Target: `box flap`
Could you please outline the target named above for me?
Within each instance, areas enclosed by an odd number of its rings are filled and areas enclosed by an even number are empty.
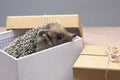
[[[80,24],[80,22],[79,15],[75,14],[76,15],[44,15],[30,16],[8,16],[7,19],[6,24],[6,28],[7,30],[14,29],[28,29],[37,27],[43,25],[47,23],[55,22],[57,20],[66,28],[71,28],[78,29],[78,30],[80,33],[81,38],[83,34],[82,32],[82,28]]]

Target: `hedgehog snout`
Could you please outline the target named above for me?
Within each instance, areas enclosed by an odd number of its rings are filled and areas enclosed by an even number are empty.
[[[75,32],[72,36],[72,38],[76,37],[76,36]]]

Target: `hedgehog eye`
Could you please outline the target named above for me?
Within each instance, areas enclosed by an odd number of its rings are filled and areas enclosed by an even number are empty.
[[[62,34],[58,34],[57,37],[58,40],[60,40],[64,37],[63,36]]]

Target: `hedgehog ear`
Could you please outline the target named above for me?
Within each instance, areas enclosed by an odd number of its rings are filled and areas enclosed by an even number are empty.
[[[57,18],[55,22],[61,25],[60,21],[59,21]]]
[[[43,34],[47,34],[49,30],[50,29],[43,29],[39,31],[37,35],[38,36],[42,36]]]

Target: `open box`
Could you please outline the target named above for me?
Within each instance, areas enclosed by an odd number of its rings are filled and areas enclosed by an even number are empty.
[[[7,20],[7,29],[14,29],[1,33],[0,34],[0,79],[3,80],[72,80],[73,78],[72,71],[72,67],[77,58],[80,54],[81,51],[83,47],[82,32],[79,20],[79,16],[77,15],[51,15],[47,16],[47,21],[53,21],[56,19],[60,21],[63,26],[67,27],[68,30],[71,30],[68,28],[72,27],[73,28],[72,31],[76,31],[75,30],[79,31],[79,36],[82,36],[80,37],[76,36],[72,42],[68,42],[60,45],[43,50],[30,55],[25,56],[17,59],[8,54],[2,50],[2,49],[12,41],[19,35],[24,33],[27,30],[22,30],[25,29],[32,28],[37,26],[40,25],[45,24],[43,20],[45,19],[46,21],[46,17],[40,16],[18,16],[8,17]],[[30,27],[25,27],[28,26]]]

